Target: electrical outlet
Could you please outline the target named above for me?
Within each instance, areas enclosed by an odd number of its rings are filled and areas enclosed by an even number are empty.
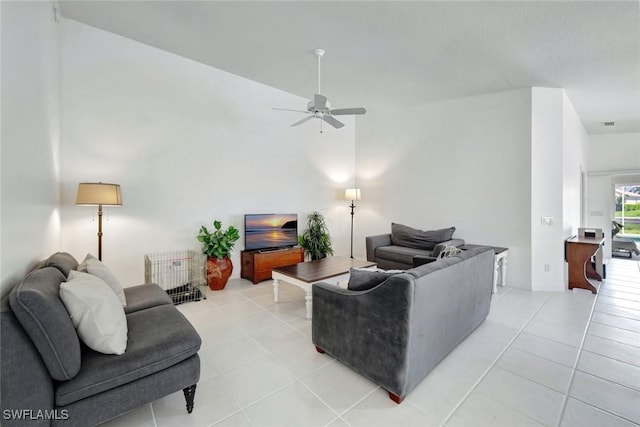
[[[543,225],[547,225],[549,226],[553,225],[553,217],[547,217],[543,216],[542,218],[541,216],[541,222]]]
[[[544,272],[548,273],[549,271],[550,273],[550,265],[548,264],[544,264]]]

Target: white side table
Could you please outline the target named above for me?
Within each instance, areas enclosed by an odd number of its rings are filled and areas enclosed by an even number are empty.
[[[500,248],[494,247],[495,253],[494,263],[495,269],[493,281],[493,293],[497,293],[497,284],[504,288],[506,281],[507,260],[508,252],[508,248]]]
[[[497,247],[486,245],[466,244],[459,247],[459,249],[466,250],[479,247],[490,247],[494,249],[494,264],[493,287],[493,293],[497,293],[497,287],[498,283],[501,287],[504,287],[506,282],[507,259],[508,253],[508,248],[502,247]]]

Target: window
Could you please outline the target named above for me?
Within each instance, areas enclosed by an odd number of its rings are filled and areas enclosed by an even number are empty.
[[[619,232],[618,236],[627,236],[640,238],[640,184],[633,184],[629,185],[615,185],[615,221],[623,228]]]

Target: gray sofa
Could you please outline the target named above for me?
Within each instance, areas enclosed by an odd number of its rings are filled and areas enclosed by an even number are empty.
[[[1,328],[1,380],[0,403],[3,426],[25,425],[34,426],[93,426],[111,419],[129,410],[179,390],[184,391],[188,413],[192,411],[196,385],[200,374],[200,361],[197,353],[202,340],[190,323],[173,305],[167,294],[157,285],[143,285],[125,288],[127,304],[125,310],[128,332],[127,349],[122,355],[108,355],[91,350],[80,341],[67,311],[59,295],[60,284],[65,281],[71,270],[77,269],[78,263],[70,254],[56,253],[27,275],[9,294],[10,308],[6,306],[0,314]]]
[[[370,289],[354,291],[325,283],[315,284],[312,289],[313,306],[312,327],[312,340],[319,352],[326,352],[385,389],[396,403],[400,403],[439,362],[483,322],[489,312],[491,302],[494,252],[489,248],[476,248],[396,274],[391,274],[379,284],[369,283]]]
[[[447,246],[461,246],[465,244],[465,240],[452,238],[455,227],[437,230],[424,231],[400,224],[391,223],[391,233],[369,236],[365,238],[367,258],[368,261],[376,262],[378,267],[384,269],[399,269],[406,270],[436,260],[442,249]],[[414,260],[417,256],[420,261]]]

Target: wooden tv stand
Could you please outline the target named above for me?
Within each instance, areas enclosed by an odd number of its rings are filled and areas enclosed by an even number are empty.
[[[251,280],[254,285],[262,281],[272,278],[271,273],[273,268],[293,265],[304,261],[304,249],[299,247],[292,248],[262,251],[241,251],[241,277],[248,280]]]

